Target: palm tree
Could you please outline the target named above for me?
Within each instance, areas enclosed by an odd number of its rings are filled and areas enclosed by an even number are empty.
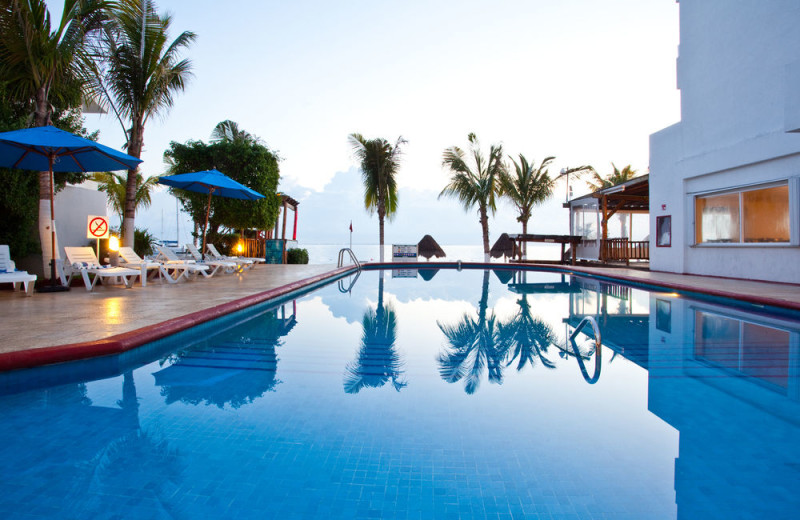
[[[383,297],[383,277],[380,277],[378,302],[376,310],[369,308],[365,313],[362,320],[363,331],[361,343],[356,362],[347,365],[344,383],[344,391],[349,394],[358,393],[361,389],[369,387],[378,388],[390,381],[393,388],[398,391],[407,386],[407,382],[401,379],[403,363],[395,345],[397,321],[396,313],[391,304],[384,304]]]
[[[108,202],[112,209],[120,218],[120,224],[122,224],[126,193],[126,182],[127,176],[116,172],[97,172],[92,175],[91,179],[99,184],[98,190],[107,193]],[[143,208],[147,208],[151,205],[152,201],[151,197],[152,191],[158,183],[158,176],[153,176],[144,181],[142,174],[138,174],[135,204],[136,209]]]
[[[400,165],[401,145],[408,143],[400,136],[393,147],[386,139],[378,138],[367,141],[360,133],[354,133],[349,135],[349,141],[356,157],[360,162],[364,187],[364,205],[371,215],[377,211],[379,222],[380,263],[384,261],[384,217],[392,219],[397,210],[398,198],[396,176]]]
[[[603,177],[595,171],[593,175],[593,182],[588,183],[594,192],[595,191],[624,183],[637,176],[637,171],[632,169],[631,165],[627,165],[620,171],[612,162],[613,172],[607,176]]]
[[[489,262],[489,240],[488,211],[494,213],[496,209],[496,197],[499,193],[498,177],[505,170],[502,160],[503,151],[501,145],[491,145],[488,158],[484,157],[480,150],[479,143],[474,133],[469,133],[468,138],[470,145],[470,153],[474,163],[471,167],[466,160],[467,153],[455,145],[445,150],[443,156],[443,166],[449,168],[451,175],[450,182],[440,193],[439,198],[445,195],[457,198],[467,211],[477,205],[482,232],[485,260]]]
[[[530,162],[520,153],[518,163],[510,158],[515,168],[515,175],[511,175],[507,170],[500,173],[499,182],[502,195],[509,199],[517,208],[519,215],[516,220],[522,224],[522,235],[527,234],[527,225],[532,213],[533,206],[545,202],[553,192],[554,180],[550,178],[547,166],[556,158],[552,156],[544,158],[537,169],[534,162]],[[526,248],[527,242],[523,242],[523,253],[526,257]]]
[[[477,319],[466,313],[456,325],[437,324],[449,343],[449,348],[437,357],[440,375],[447,383],[454,383],[463,379],[465,383],[465,392],[472,395],[478,388],[485,368],[488,372],[488,381],[494,383],[502,383],[503,360],[506,354],[507,346],[501,333],[499,323],[493,313],[488,314],[489,270],[484,270],[482,295],[479,305]]]
[[[0,3],[0,80],[5,83],[8,94],[14,99],[33,106],[33,126],[45,126],[51,124],[54,103],[61,108],[78,105],[87,80],[88,60],[88,36],[101,27],[107,2],[99,0],[65,0],[59,25],[52,31],[50,14],[44,0],[5,0]],[[49,201],[51,190],[49,172],[39,172],[39,231],[42,245],[48,242],[51,234],[50,228],[51,218]],[[49,274],[50,249],[42,246],[44,271]]]
[[[129,155],[139,158],[143,149],[145,125],[150,118],[170,108],[177,93],[184,91],[191,74],[191,62],[187,59],[180,59],[179,53],[196,39],[196,34],[186,30],[168,44],[168,32],[172,20],[170,14],[161,15],[157,13],[155,4],[150,0],[121,0],[116,8],[112,10],[104,43],[107,49],[98,62],[96,90],[102,101],[111,106],[127,136],[126,150]],[[133,246],[135,207],[138,175],[138,169],[128,171],[125,204],[123,211],[123,246]]]
[[[261,144],[261,139],[244,130],[240,129],[237,123],[231,120],[225,120],[216,125],[211,135],[211,142],[242,142],[250,144]]]

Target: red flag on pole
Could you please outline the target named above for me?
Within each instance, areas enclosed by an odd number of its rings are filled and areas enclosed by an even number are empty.
[[[349,228],[350,232],[354,231],[353,230],[352,222],[351,220]]]

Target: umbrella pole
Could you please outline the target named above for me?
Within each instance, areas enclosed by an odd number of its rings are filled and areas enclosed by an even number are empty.
[[[205,249],[206,233],[207,229],[210,210],[211,199],[214,189],[215,188],[210,188],[208,197],[206,217],[203,229],[203,233],[201,245],[202,248],[201,253],[201,258],[204,262],[205,256]]]
[[[48,155],[49,163],[50,188],[51,230],[51,260],[50,264],[51,278],[50,284],[41,286],[38,292],[55,292],[68,291],[70,287],[62,285],[58,282],[56,264],[56,256],[57,252],[56,245],[55,217],[54,210],[54,177],[53,170],[54,154]]]

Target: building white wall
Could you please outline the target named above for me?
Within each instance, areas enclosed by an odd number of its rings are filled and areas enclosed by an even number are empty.
[[[800,230],[800,112],[800,4],[797,0],[680,0],[680,48],[677,62],[678,86],[681,91],[681,121],[652,135],[650,143],[651,270],[782,281],[800,283],[800,249],[797,238]],[[789,246],[769,244],[717,245],[694,245],[694,198],[696,193],[789,180],[793,244]],[[655,247],[656,216],[672,215],[672,247]]]
[[[68,186],[56,194],[55,201],[56,226],[60,256],[60,258],[64,258],[64,247],[85,246],[91,242],[94,248],[96,241],[87,239],[87,219],[89,215],[107,215],[107,199],[106,194],[96,189],[96,184],[88,181],[82,185]]]

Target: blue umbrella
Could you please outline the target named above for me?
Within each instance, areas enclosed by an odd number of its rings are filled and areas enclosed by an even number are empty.
[[[49,170],[51,190],[50,196],[51,216],[51,276],[52,288],[59,287],[56,281],[56,270],[55,261],[56,255],[55,236],[54,193],[53,172],[89,172],[134,169],[143,161],[108,147],[51,126],[44,126],[0,133],[0,166],[11,168],[39,171]]]
[[[216,169],[211,170],[160,177],[158,183],[189,191],[208,194],[207,210],[203,230],[201,255],[205,256],[205,241],[212,195],[216,194],[223,197],[247,200],[255,200],[265,198],[263,195],[237,182]]]

